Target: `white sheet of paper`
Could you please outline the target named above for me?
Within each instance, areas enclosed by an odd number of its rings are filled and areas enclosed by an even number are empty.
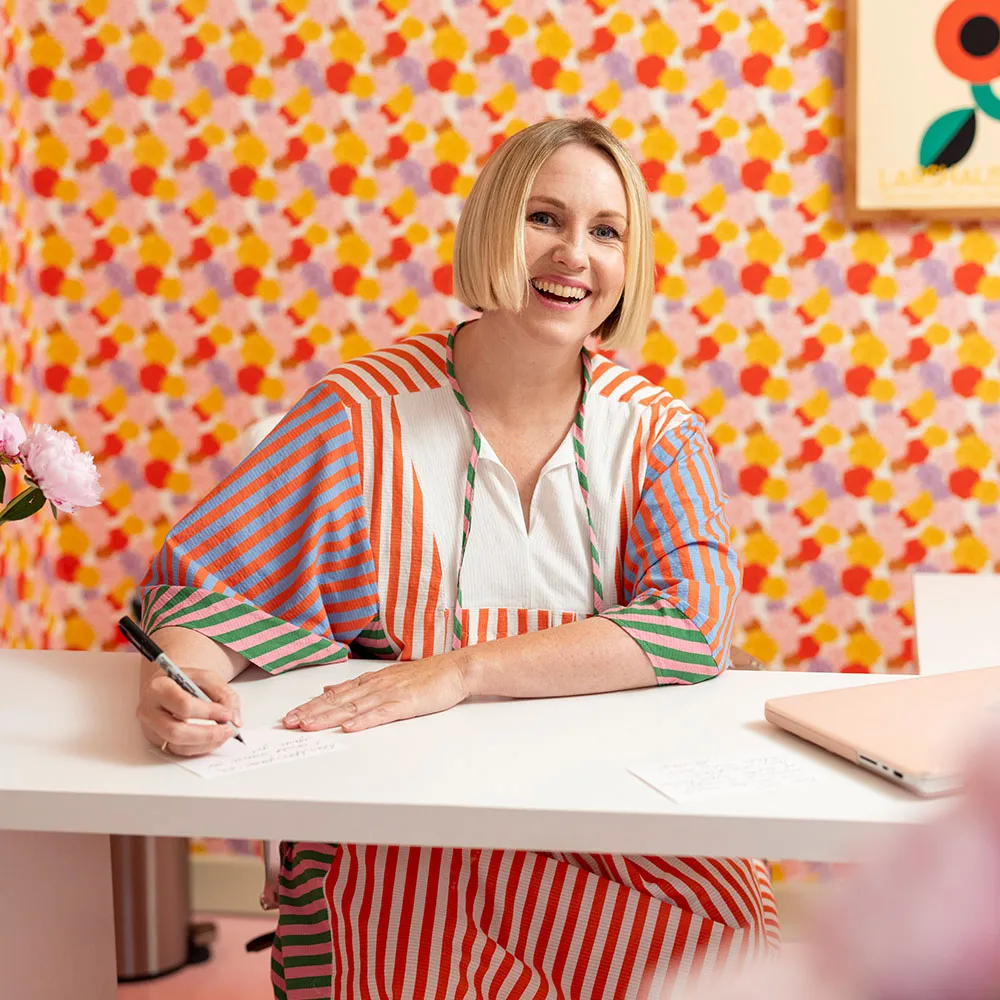
[[[237,740],[231,739],[210,754],[194,758],[172,758],[176,764],[205,778],[214,778],[285,761],[303,758],[329,752],[335,749],[341,733],[335,730],[308,732],[275,728],[257,727],[240,730],[247,746],[242,746]]]
[[[813,782],[816,777],[797,763],[778,756],[763,755],[723,758],[707,758],[648,765],[630,768],[630,772],[676,803],[681,804],[734,794],[757,794],[788,789]]]

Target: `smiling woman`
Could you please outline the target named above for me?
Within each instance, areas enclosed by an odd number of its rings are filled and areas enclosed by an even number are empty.
[[[527,129],[507,140],[490,158],[464,207],[456,234],[454,280],[456,298],[478,312],[520,313],[528,303],[532,284],[537,290],[539,280],[590,291],[585,283],[571,280],[578,262],[556,267],[551,275],[538,271],[553,240],[570,240],[570,251],[582,255],[591,244],[597,251],[595,264],[610,260],[615,265],[614,288],[606,287],[601,305],[592,304],[587,317],[591,321],[604,311],[589,329],[609,348],[639,344],[646,334],[653,291],[654,266],[648,204],[644,179],[630,154],[605,127],[591,120],[558,120],[544,123],[544,130]],[[626,254],[629,220],[638,235]]]
[[[699,416],[668,393],[584,346],[591,335],[610,346],[637,342],[648,324],[653,272],[650,222],[640,170],[620,142],[596,122],[559,120],[533,125],[498,147],[473,188],[458,228],[454,266],[457,295],[482,316],[446,333],[417,337],[339,366],[305,395],[249,457],[170,533],[143,587],[146,627],[217,703],[206,708],[151,671],[144,679],[138,715],[148,740],[179,754],[204,753],[225,738],[226,727],[191,725],[198,716],[239,720],[239,704],[229,680],[249,662],[271,673],[359,656],[373,661],[368,673],[325,689],[284,717],[286,727],[355,731],[450,709],[470,696],[547,697],[701,682],[727,666],[740,575],[715,462]],[[673,989],[704,968],[731,964],[778,947],[777,917],[765,866],[760,861],[286,842],[282,855],[273,973],[275,996],[291,998],[542,997],[629,998]]]

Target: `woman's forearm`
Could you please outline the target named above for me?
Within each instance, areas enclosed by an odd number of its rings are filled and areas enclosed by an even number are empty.
[[[222,679],[228,682],[240,673],[249,663],[245,657],[220,645],[210,638],[194,630],[181,627],[166,627],[155,632],[152,636],[156,642],[180,669],[198,668],[211,670],[219,674]],[[140,682],[143,687],[160,669],[154,664],[144,660]]]
[[[654,686],[656,676],[648,658],[636,641],[614,622],[597,616],[543,631],[478,644],[461,650],[470,695],[528,698],[579,695]]]

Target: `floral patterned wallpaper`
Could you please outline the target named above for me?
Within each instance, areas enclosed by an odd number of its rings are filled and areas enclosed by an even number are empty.
[[[731,516],[746,568],[737,642],[772,665],[817,670],[901,670],[913,667],[912,571],[992,571],[1000,559],[1000,367],[1000,268],[996,229],[934,225],[848,228],[842,220],[843,8],[831,0],[345,0],[338,4],[313,0],[0,0],[0,404],[74,432],[98,459],[107,493],[103,506],[59,521],[7,525],[0,554],[0,643],[115,649],[115,624],[167,529],[238,459],[238,434],[251,420],[282,410],[336,362],[462,317],[449,295],[454,224],[480,164],[505,136],[546,115],[599,117],[630,145],[643,166],[657,227],[658,290],[652,327],[642,352],[623,359],[695,406],[706,417],[731,501]]]

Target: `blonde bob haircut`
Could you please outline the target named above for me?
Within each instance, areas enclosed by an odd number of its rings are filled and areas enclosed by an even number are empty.
[[[628,215],[625,249],[626,271],[621,299],[598,330],[593,331],[608,348],[640,346],[647,332],[654,285],[654,264],[650,216],[644,178],[629,151],[605,126],[594,120],[562,118],[535,123],[505,140],[491,155],[474,184],[459,218],[453,256],[453,278],[456,297],[469,308],[483,313],[497,309],[517,313],[527,306],[529,278],[524,252],[526,206],[539,167],[558,149],[573,142],[604,153],[615,164],[625,191]]]

